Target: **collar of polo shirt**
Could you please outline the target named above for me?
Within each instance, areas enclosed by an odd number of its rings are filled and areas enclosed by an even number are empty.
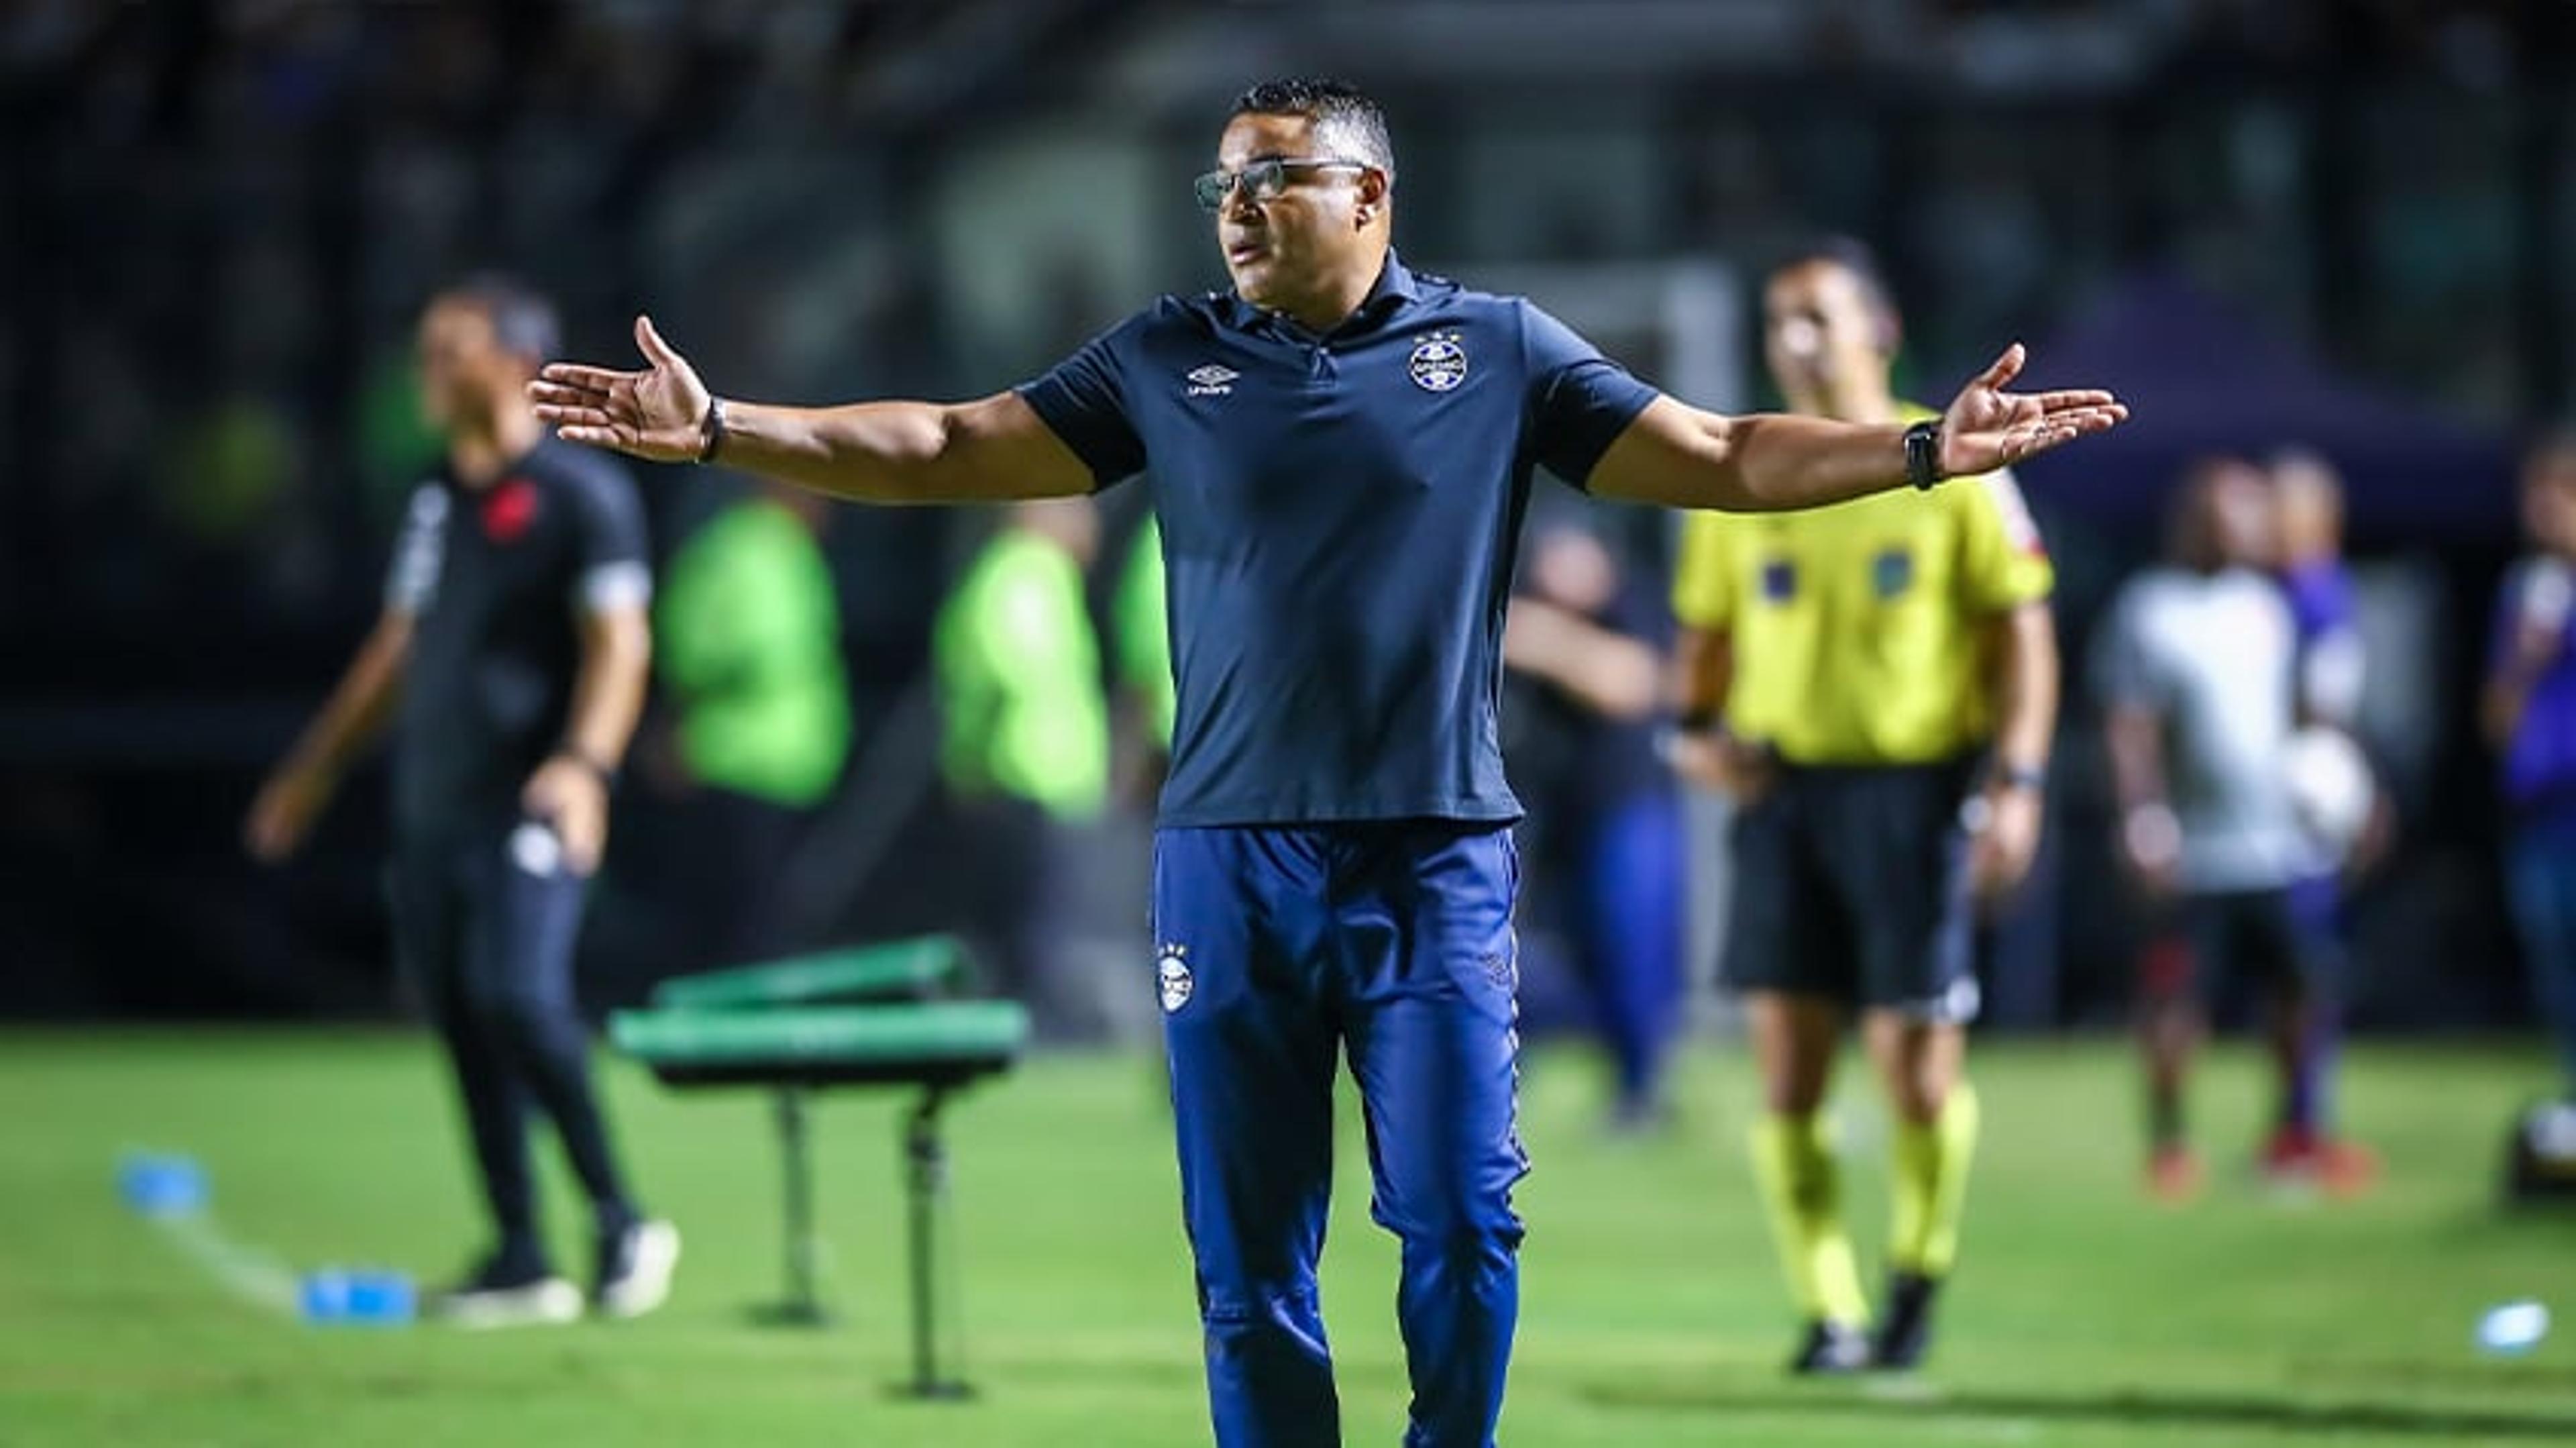
[[[1374,324],[1382,321],[1402,305],[1419,299],[1419,288],[1413,275],[1391,247],[1379,277],[1354,313],[1325,336],[1339,335],[1352,329],[1355,324]],[[1223,294],[1233,324],[1246,330],[1281,329],[1302,337],[1315,337],[1303,325],[1281,313],[1260,308],[1244,300],[1239,293],[1230,290]]]

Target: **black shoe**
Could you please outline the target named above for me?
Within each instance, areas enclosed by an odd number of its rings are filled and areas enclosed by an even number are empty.
[[[477,1328],[562,1324],[578,1320],[582,1309],[581,1294],[571,1283],[553,1274],[541,1261],[502,1251],[487,1259],[463,1281],[434,1298],[434,1310],[439,1317],[460,1327]]]
[[[680,1254],[680,1238],[675,1226],[663,1220],[632,1221],[603,1235],[599,1240],[593,1298],[600,1311],[612,1318],[632,1318],[654,1310],[667,1299],[673,1272]]]
[[[1789,1364],[1789,1372],[1798,1375],[1840,1375],[1860,1372],[1872,1365],[1870,1344],[1862,1330],[1849,1324],[1819,1319],[1808,1325],[1799,1349]]]
[[[1674,1112],[1669,1102],[1650,1094],[1620,1099],[1605,1119],[1603,1127],[1604,1136],[1614,1140],[1644,1140],[1666,1134],[1674,1126]]]
[[[1892,1275],[1884,1315],[1871,1347],[1871,1367],[1886,1371],[1907,1371],[1918,1367],[1928,1350],[1933,1306],[1942,1280],[1910,1271]]]

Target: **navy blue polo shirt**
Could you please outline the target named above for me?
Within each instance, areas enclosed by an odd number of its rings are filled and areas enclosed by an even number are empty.
[[[1162,530],[1178,708],[1160,822],[1176,827],[1425,818],[1507,822],[1521,811],[1504,778],[1498,740],[1502,626],[1533,469],[1539,465],[1580,487],[1603,452],[1657,394],[1525,299],[1480,293],[1406,268],[1393,256],[1358,312],[1325,336],[1224,293],[1161,299],[1020,390],[1040,418],[1092,469],[1101,487],[1147,471]]]

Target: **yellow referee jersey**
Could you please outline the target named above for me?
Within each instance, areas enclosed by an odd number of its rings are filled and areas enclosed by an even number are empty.
[[[2054,568],[2009,472],[1953,479],[1928,492],[1905,488],[1805,512],[1757,515],[1696,512],[1686,519],[1673,604],[1682,624],[1731,635],[1735,671],[1724,715],[1733,733],[1772,745],[1786,761],[1804,764],[1910,764],[1950,759],[1987,741],[1992,728],[1991,687],[1985,671],[1987,626],[1997,614],[2051,593]],[[1902,410],[1907,422],[1938,415],[1910,405]]]

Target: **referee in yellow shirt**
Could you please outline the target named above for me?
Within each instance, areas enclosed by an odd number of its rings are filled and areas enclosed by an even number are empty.
[[[2000,473],[1788,515],[1690,515],[1675,587],[1684,696],[1676,762],[1686,775],[1730,793],[1737,803],[1728,980],[1744,997],[1767,1105],[1751,1147],[1792,1291],[1808,1321],[1793,1372],[1913,1367],[1927,1349],[1932,1302],[1954,1259],[1978,1108],[1962,1072],[1966,1026],[1979,1005],[1970,959],[1974,904],[2019,882],[2036,845],[2060,672],[2048,601],[2054,572],[2012,480]],[[1866,250],[1839,240],[1808,250],[1770,275],[1764,295],[1767,363],[1791,410],[1864,423],[1936,417],[1893,397],[1888,376],[1900,324]],[[1890,1291],[1875,1334],[1842,1211],[1836,1157],[1819,1111],[1841,1034],[1854,1013],[1895,1115]]]

